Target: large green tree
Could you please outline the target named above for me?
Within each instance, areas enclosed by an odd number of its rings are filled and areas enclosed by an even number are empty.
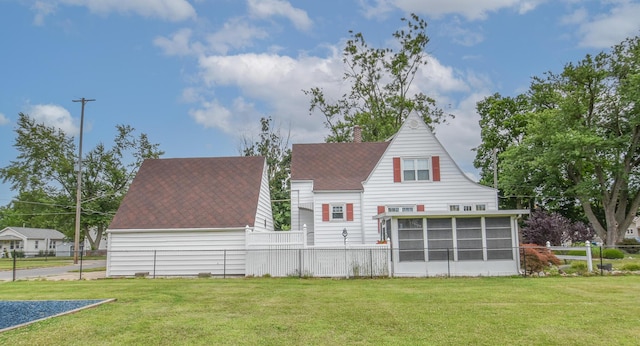
[[[504,97],[497,93],[477,103],[477,111],[480,116],[480,123],[482,143],[474,149],[477,153],[473,165],[480,170],[480,183],[499,188],[498,179],[502,174],[497,163],[499,155],[511,146],[520,144],[523,139],[527,123],[528,115],[532,110],[530,99],[525,95],[519,95],[515,97]],[[500,200],[502,207],[513,208],[521,208],[527,205],[529,201],[528,197],[522,196],[532,196],[532,187],[522,186],[514,197],[505,197]]]
[[[500,185],[507,194],[520,192],[523,186],[529,188],[540,201],[560,200],[577,202],[582,208],[586,217],[597,233],[609,246],[620,240],[636,215],[640,204],[640,102],[640,37],[634,37],[626,40],[607,52],[587,56],[579,62],[567,64],[561,73],[546,73],[544,77],[534,79],[528,94],[530,101],[537,106],[529,112],[524,136],[521,141],[508,147],[500,157],[501,176]]]
[[[0,169],[0,178],[11,184],[12,190],[17,192],[17,198],[2,210],[2,222],[5,226],[26,225],[30,227],[42,227],[58,229],[70,237],[75,233],[75,213],[77,181],[77,150],[74,139],[55,127],[50,127],[36,121],[25,114],[20,113],[17,124],[15,146],[19,156],[7,166]],[[146,134],[135,136],[133,127],[118,124],[113,146],[108,149],[102,142],[82,157],[81,208],[81,231],[94,249],[98,248],[103,235],[128,188],[137,170],[145,158],[158,158],[163,154],[158,145],[150,142]]]
[[[285,136],[279,127],[275,127],[271,117],[264,117],[260,119],[261,125],[261,131],[259,136],[259,140],[254,140],[244,137],[240,151],[242,156],[261,156],[265,157],[267,164],[272,210],[274,221],[274,226],[276,230],[290,230],[291,209],[289,185],[289,178],[291,158],[291,150],[289,144],[289,132]]]
[[[368,45],[363,34],[350,31],[351,37],[346,43],[343,53],[343,61],[345,68],[343,79],[350,87],[349,91],[336,100],[331,99],[321,87],[314,87],[303,92],[310,97],[310,111],[318,111],[325,116],[325,125],[331,131],[326,142],[351,142],[353,126],[358,125],[362,128],[362,141],[377,141],[384,140],[396,133],[403,121],[411,111],[418,113],[429,126],[445,121],[446,117],[441,109],[437,108],[435,100],[422,93],[413,83],[417,73],[426,65],[428,61],[425,49],[429,39],[426,33],[427,23],[413,13],[409,19],[401,18],[406,27],[392,33],[398,49],[384,48],[373,48]]]

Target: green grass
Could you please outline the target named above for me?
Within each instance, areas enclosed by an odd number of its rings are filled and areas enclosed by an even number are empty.
[[[42,268],[73,265],[73,257],[28,257],[26,258],[16,258],[16,269],[29,269]],[[13,258],[0,258],[0,271],[13,270]],[[92,257],[84,257],[82,261],[95,260],[102,260],[106,259],[106,256],[94,256]]]
[[[0,344],[13,345],[54,344],[77,345],[112,345],[133,344],[156,345],[203,345],[222,344],[245,345],[419,345],[635,345],[640,334],[640,316],[636,303],[640,279],[636,276],[603,277],[594,276],[569,278],[558,277],[536,278],[369,279],[353,280],[273,278],[227,279],[114,279],[87,281],[23,281],[0,283],[0,291],[4,300],[75,299],[117,298],[116,302],[38,323],[0,334]]]
[[[69,258],[47,257],[49,258],[41,257],[32,257],[28,258],[16,258],[16,269],[28,269],[41,268],[63,266],[72,265],[74,260]],[[12,270],[13,266],[13,259],[9,258],[2,258],[0,261],[0,271],[5,270]]]

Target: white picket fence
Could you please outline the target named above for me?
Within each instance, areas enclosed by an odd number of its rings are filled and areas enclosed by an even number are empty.
[[[289,231],[291,232],[247,232],[247,249],[245,271],[246,276],[261,276],[284,277],[288,276],[311,277],[371,277],[390,276],[391,272],[390,249],[387,244],[355,245],[347,245],[340,247],[319,247],[306,245],[304,232]]]

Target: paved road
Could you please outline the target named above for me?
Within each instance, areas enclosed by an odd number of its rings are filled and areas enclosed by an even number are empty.
[[[64,274],[74,270],[80,270],[80,264],[72,265],[56,267],[16,270],[16,280],[23,279],[44,277]],[[106,260],[87,260],[82,263],[83,270],[91,268],[104,267],[106,266]],[[7,271],[0,271],[0,281],[9,281],[13,280],[13,273],[12,269]],[[75,272],[76,275],[80,278],[80,272]]]

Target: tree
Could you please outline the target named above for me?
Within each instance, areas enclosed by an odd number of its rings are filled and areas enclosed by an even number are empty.
[[[545,246],[547,241],[556,246],[562,244],[569,242],[584,242],[588,240],[592,240],[595,234],[594,230],[582,222],[573,222],[569,219],[555,212],[549,212],[541,210],[534,210],[524,224],[521,231],[523,239],[526,243],[536,244],[541,246]]]
[[[407,27],[392,33],[399,47],[397,51],[387,48],[370,48],[362,33],[349,32],[351,36],[343,51],[343,60],[346,70],[342,79],[350,84],[351,90],[335,101],[329,100],[323,89],[316,87],[302,91],[310,97],[310,113],[318,109],[325,117],[325,125],[330,131],[330,135],[326,138],[326,142],[351,142],[353,126],[358,125],[362,128],[362,141],[377,141],[384,140],[396,133],[403,121],[410,112],[418,112],[429,126],[446,120],[442,110],[435,107],[435,100],[418,91],[413,84],[416,74],[428,61],[424,50],[429,40],[426,34],[427,22],[412,13],[410,19],[402,18]]]
[[[603,52],[594,56],[588,55],[577,63],[568,63],[561,74],[549,72],[542,78],[535,78],[530,89],[530,98],[534,103],[546,106],[530,113],[523,140],[519,144],[511,145],[501,156],[501,185],[508,194],[527,186],[541,199],[576,201],[581,205],[587,219],[604,242],[609,245],[615,244],[623,235],[635,216],[640,205],[640,101],[640,37],[628,39],[616,46],[608,53]]]
[[[19,152],[18,157],[6,167],[0,168],[0,176],[4,182],[10,182],[12,190],[18,191],[18,199],[5,208],[3,223],[9,222],[58,229],[70,237],[75,233],[75,198],[77,183],[77,150],[72,137],[68,136],[60,130],[37,122],[26,114],[20,113],[16,132],[17,136],[14,146]],[[81,193],[82,204],[81,231],[84,238],[88,239],[93,249],[98,248],[103,235],[127,190],[137,170],[145,158],[159,158],[164,153],[158,149],[159,145],[151,143],[145,133],[135,137],[133,128],[125,125],[118,125],[113,147],[108,149],[101,143],[87,153],[82,159],[83,167]],[[89,230],[95,231],[94,237]]]
[[[289,177],[291,158],[291,150],[289,147],[289,135],[283,136],[279,128],[273,128],[273,118],[260,118],[261,126],[260,141],[254,141],[244,137],[240,153],[244,156],[262,156],[266,158],[267,165],[273,217],[275,230],[290,230],[291,208],[289,186]]]
[[[523,140],[527,123],[528,115],[532,110],[532,105],[527,95],[519,95],[515,97],[504,97],[496,93],[477,103],[476,109],[480,117],[480,122],[482,143],[474,149],[476,153],[473,166],[480,169],[480,184],[501,188],[500,184],[496,184],[496,179],[503,174],[498,171],[499,166],[497,162],[499,155],[512,145],[517,145]],[[521,186],[520,191],[514,191],[515,197],[501,200],[503,207],[521,209],[529,200],[526,196],[532,196],[533,192],[530,186]]]

